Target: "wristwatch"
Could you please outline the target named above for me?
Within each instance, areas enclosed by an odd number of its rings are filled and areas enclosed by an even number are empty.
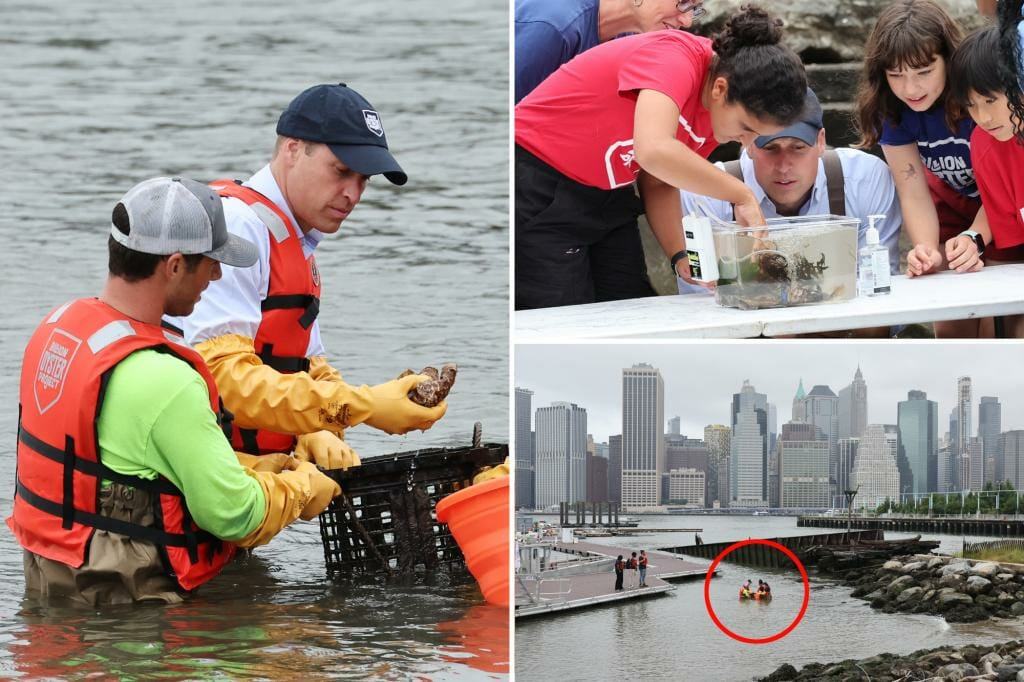
[[[677,252],[672,256],[670,260],[673,271],[676,271],[676,266],[679,261],[687,258],[687,252],[685,249]]]
[[[976,231],[968,229],[961,232],[958,236],[967,236],[973,240],[976,244],[979,256],[983,254],[985,250],[985,243],[981,234]]]

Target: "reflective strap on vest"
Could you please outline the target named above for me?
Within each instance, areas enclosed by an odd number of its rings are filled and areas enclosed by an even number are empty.
[[[73,522],[100,530],[111,532],[160,545],[175,547],[188,547],[186,535],[167,532],[158,528],[143,526],[101,515],[74,509],[72,516]],[[38,495],[26,487],[19,479],[16,485],[17,495],[31,506],[45,513],[58,517],[62,516],[62,505]],[[214,542],[219,540],[207,532],[201,530],[194,534],[198,542]]]
[[[73,449],[74,445],[73,439],[68,437],[63,450],[46,443],[19,426],[18,440],[30,449],[42,456],[64,465],[66,471],[78,471],[85,475],[117,482],[155,494],[175,495],[180,497],[181,493],[167,481],[144,479],[119,473],[105,466],[101,463],[77,457]],[[67,495],[67,479],[65,474],[65,499],[71,496]]]
[[[269,296],[261,302],[261,311],[281,309],[303,309],[304,313],[298,320],[303,329],[308,329],[317,318],[319,311],[319,299],[315,296],[304,294],[294,294],[290,295],[279,295]]]

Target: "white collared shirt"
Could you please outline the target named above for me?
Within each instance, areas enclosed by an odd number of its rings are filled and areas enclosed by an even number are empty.
[[[883,160],[863,151],[846,148],[836,148],[844,176],[846,216],[860,220],[858,235],[858,249],[865,245],[865,234],[869,224],[868,216],[878,214],[886,215],[885,219],[876,223],[879,234],[879,243],[889,250],[890,269],[894,274],[899,272],[899,250],[898,245],[902,216],[891,172]],[[823,161],[819,160],[817,176],[809,199],[798,211],[798,215],[821,215],[830,213],[828,190]],[[744,149],[740,161],[745,184],[752,190],[766,219],[779,217],[776,207],[756,179],[752,160]],[[731,203],[709,197],[700,197],[713,214],[723,221],[733,221],[733,209]],[[680,189],[683,215],[703,215],[703,210],[698,209],[697,195]],[[680,280],[680,294],[703,288],[690,286]]]
[[[238,268],[221,264],[222,278],[210,283],[191,315],[186,318],[166,318],[168,322],[182,329],[187,342],[192,345],[226,334],[235,334],[255,339],[262,315],[261,302],[267,297],[270,277],[269,257],[270,249],[270,237],[268,228],[246,204],[237,198],[223,198],[223,206],[227,228],[230,233],[244,238],[257,245],[258,261],[250,268]],[[272,174],[269,163],[243,184],[261,193],[278,206],[297,227],[295,218]],[[312,326],[306,357],[326,355],[322,343],[318,319]],[[322,239],[323,233],[311,229],[301,240],[304,255],[308,258]]]

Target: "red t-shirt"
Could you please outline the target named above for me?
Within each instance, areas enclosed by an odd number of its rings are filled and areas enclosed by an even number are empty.
[[[632,183],[640,170],[633,151],[634,114],[638,91],[644,89],[655,90],[671,98],[681,110],[676,138],[705,158],[716,148],[709,113],[700,103],[700,93],[713,57],[710,40],[678,30],[667,29],[613,40],[586,51],[561,67],[515,107],[515,142],[565,175],[585,185],[611,190]]]
[[[977,182],[995,245],[999,250],[1024,243],[1024,148],[1015,141],[1000,142],[979,127],[971,134],[970,150]]]

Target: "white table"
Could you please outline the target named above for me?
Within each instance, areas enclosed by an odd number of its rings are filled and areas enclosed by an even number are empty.
[[[990,266],[977,273],[961,274],[944,272],[920,278],[894,277],[892,294],[829,304],[747,311],[718,306],[710,295],[664,296],[515,312],[514,317],[514,342],[536,342],[618,338],[730,338],[771,336],[962,319],[1024,313],[1024,267],[1023,263]]]

